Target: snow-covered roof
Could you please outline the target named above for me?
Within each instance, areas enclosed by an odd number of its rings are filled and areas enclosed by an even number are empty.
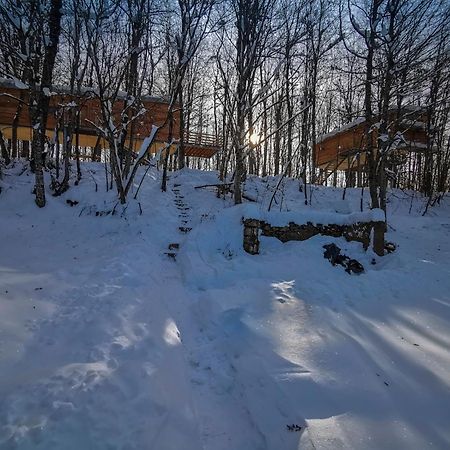
[[[428,147],[426,143],[415,141],[404,140],[396,145],[395,144],[395,148],[399,149],[404,148],[412,148],[426,150]]]
[[[298,224],[304,224],[308,222],[316,224],[352,225],[361,222],[369,222],[384,221],[385,217],[384,212],[380,209],[374,209],[361,212],[356,212],[348,214],[344,214],[330,211],[320,211],[307,209],[293,212],[265,211],[261,210],[257,205],[251,204],[244,204],[242,214],[246,218],[251,218],[264,221],[269,223],[273,226],[286,226],[291,222]]]
[[[4,78],[0,77],[0,87],[14,89],[18,89],[25,90],[29,88],[29,86],[16,78]],[[144,95],[140,97],[142,101],[161,103],[169,103],[168,98],[154,96]],[[52,93],[61,94],[70,94],[71,90],[69,86],[65,85],[52,85]],[[80,90],[81,94],[85,95],[91,93],[98,96],[98,89],[93,87],[86,86],[82,86]],[[116,98],[125,100],[129,95],[124,91],[119,91]]]
[[[336,128],[332,131],[328,133],[319,136],[317,140],[317,144],[319,144],[327,139],[328,139],[356,127],[365,122],[365,117],[359,117],[351,122],[342,126],[343,127]],[[415,120],[409,118],[405,118],[401,120],[402,124],[408,125],[411,128],[416,128],[425,129],[426,125],[423,121]],[[425,112],[424,108],[419,106],[409,105],[405,105],[399,109],[406,115],[410,114],[415,113]],[[391,108],[388,113],[396,113],[400,110],[397,108]]]
[[[327,139],[358,126],[362,123],[364,123],[365,119],[364,117],[358,117],[358,118],[351,122],[341,127],[337,128],[330,132],[322,135],[317,139],[317,143],[320,143]]]

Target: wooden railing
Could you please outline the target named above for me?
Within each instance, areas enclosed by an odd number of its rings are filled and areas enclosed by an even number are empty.
[[[187,145],[205,146],[206,147],[221,148],[223,143],[221,137],[211,134],[201,132],[197,132],[187,131],[184,135],[184,140]]]

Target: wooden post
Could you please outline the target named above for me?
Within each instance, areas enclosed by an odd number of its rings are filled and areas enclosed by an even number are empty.
[[[338,150],[336,154],[336,163],[333,175],[333,187],[337,187],[337,176],[338,168],[340,164],[339,163],[339,155],[340,151],[338,147]]]
[[[30,152],[29,147],[30,149],[30,142],[28,141],[22,141],[22,146],[21,157],[24,158],[29,159],[30,157]]]
[[[358,188],[362,186],[361,173],[360,155],[359,151],[357,154],[357,177],[356,184]]]
[[[373,232],[373,249],[375,253],[379,256],[384,256],[384,237],[386,226],[385,222],[376,222],[374,223]]]

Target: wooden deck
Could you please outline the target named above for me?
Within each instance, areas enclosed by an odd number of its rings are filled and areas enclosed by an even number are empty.
[[[223,143],[220,137],[215,136],[210,134],[195,132],[187,131],[184,136],[185,146],[186,148],[185,152],[186,156],[190,156],[208,158],[212,157],[217,151],[223,147]]]

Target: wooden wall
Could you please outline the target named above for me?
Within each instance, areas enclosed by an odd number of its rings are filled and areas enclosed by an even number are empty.
[[[350,154],[354,154],[366,147],[365,137],[366,123],[361,121],[353,126],[345,127],[341,131],[337,130],[335,133],[331,133],[316,144],[315,150],[317,167],[332,169],[345,157]],[[427,141],[427,135],[423,126],[417,126],[421,123],[425,123],[426,117],[423,112],[419,112],[413,118],[409,118],[405,121],[400,120],[398,125],[391,127],[391,135],[393,136],[397,131],[401,131],[405,140],[411,144],[403,147],[405,151],[416,152],[423,151]],[[377,129],[372,132],[372,144],[376,146],[378,135]],[[346,163],[340,165],[339,169],[346,170]],[[362,154],[362,160],[366,158]]]
[[[323,166],[338,160],[340,155],[345,155],[351,150],[364,148],[365,144],[365,128],[363,123],[352,128],[342,132],[338,132],[316,144],[316,165],[319,167]]]
[[[80,113],[80,136],[83,142],[81,146],[94,146],[97,139],[98,130],[89,121],[99,126],[103,125],[99,99],[87,97],[78,99],[68,94],[51,95],[47,128],[48,134],[52,134],[56,126],[56,112],[61,109],[61,105],[75,101],[82,105]],[[142,140],[150,134],[152,125],[160,126],[164,124],[168,110],[168,103],[153,97],[142,101],[147,111],[135,121],[133,128],[133,136],[135,140]],[[19,103],[16,97],[29,104],[28,90],[9,87],[0,87],[0,125],[6,137],[11,134],[10,130]],[[24,105],[19,116],[20,140],[31,140],[31,123],[28,106]],[[123,109],[123,101],[117,101],[113,107],[114,123],[120,125],[120,113]],[[179,111],[174,111],[175,122],[172,133],[173,139],[179,139]],[[165,125],[158,133],[157,138],[158,142],[165,142],[168,138],[169,126]],[[108,145],[102,140],[103,147]]]

